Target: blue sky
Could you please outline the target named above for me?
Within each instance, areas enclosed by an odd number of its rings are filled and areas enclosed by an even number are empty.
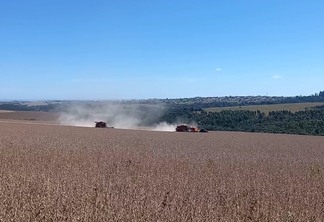
[[[176,98],[202,96],[250,95],[308,95],[324,90],[324,1],[320,0],[305,1],[301,0],[176,0],[101,0],[12,0],[0,2],[0,99],[29,99],[33,100],[52,99],[127,99],[154,98]]]

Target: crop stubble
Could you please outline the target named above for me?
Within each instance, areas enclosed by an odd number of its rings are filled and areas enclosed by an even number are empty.
[[[323,177],[324,163],[324,137],[221,132],[212,132],[207,134],[154,132],[145,131],[90,128],[0,123],[0,221],[155,221],[319,221],[324,221],[324,181]]]

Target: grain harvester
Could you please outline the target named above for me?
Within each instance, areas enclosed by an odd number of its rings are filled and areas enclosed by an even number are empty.
[[[189,126],[185,124],[181,124],[183,125],[178,125],[176,128],[176,132],[199,132],[204,133],[208,132],[207,130],[203,129],[198,129],[198,128],[193,126]]]
[[[176,132],[199,132],[198,128],[196,127],[190,126],[183,124],[176,127]]]
[[[95,127],[98,128],[106,128],[107,126],[106,122],[100,121],[99,122],[95,122]]]

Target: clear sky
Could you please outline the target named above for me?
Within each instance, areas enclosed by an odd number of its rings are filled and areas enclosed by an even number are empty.
[[[113,99],[170,98],[205,96],[248,95],[309,95],[324,89],[324,0],[135,0],[1,0],[0,8],[0,99]]]

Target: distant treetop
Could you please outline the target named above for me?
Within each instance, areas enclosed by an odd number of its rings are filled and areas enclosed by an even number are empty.
[[[320,97],[324,97],[324,91],[320,91],[319,94]]]

